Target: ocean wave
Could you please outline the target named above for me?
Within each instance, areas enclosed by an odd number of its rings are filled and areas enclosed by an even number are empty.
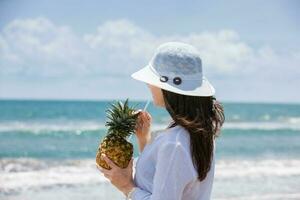
[[[300,124],[300,117],[279,117],[280,120],[285,121],[292,124]]]
[[[38,134],[56,132],[68,132],[76,134],[81,134],[82,132],[97,131],[106,131],[107,128],[103,122],[89,121],[79,121],[55,122],[49,121],[51,122],[39,121],[28,122],[16,121],[10,121],[6,122],[0,122],[0,133],[7,132],[25,132],[27,133]],[[225,122],[222,129],[251,130],[300,130],[300,121],[298,124],[297,118],[293,119],[289,119],[288,121],[272,122]],[[153,131],[165,129],[168,124],[166,123],[155,123],[151,126]]]
[[[242,200],[240,199],[247,200],[284,200],[299,200],[300,198],[300,194],[299,192],[295,193],[279,193],[275,191],[274,193],[268,194],[253,194],[241,195],[237,197],[226,197],[216,198],[219,200]]]
[[[84,131],[92,131],[107,130],[107,128],[103,122],[87,121],[80,121],[58,122],[36,122],[38,121],[30,122],[14,121],[12,122],[0,122],[0,133],[3,132],[27,132],[36,134],[54,132],[72,132],[76,134],[79,134]],[[152,128],[154,129],[152,130],[159,130],[163,129],[167,127],[167,124],[163,125],[159,124],[153,124]]]
[[[23,158],[19,159],[4,159],[0,160],[0,182],[2,183],[0,186],[0,193],[11,193],[18,192],[30,189],[36,189],[49,188],[57,186],[67,185],[68,186],[86,184],[96,184],[109,181],[105,177],[100,174],[95,165],[95,160],[63,160],[49,161],[42,160]]]
[[[223,129],[229,129],[248,130],[300,130],[300,123],[281,122],[225,122],[223,126]]]
[[[2,183],[0,186],[0,191],[7,193],[30,189],[49,188],[64,185],[72,186],[81,185],[90,185],[109,182],[97,169],[93,159],[69,160],[42,160],[26,158],[18,158],[16,159],[0,159],[0,182]],[[222,159],[216,161],[216,167],[215,176],[218,181],[225,179],[232,179],[243,178],[252,179],[264,177],[295,177],[300,175],[300,160],[294,159],[260,160],[230,160]],[[134,165],[135,165],[137,158],[134,159]]]
[[[94,131],[106,129],[105,124],[97,122],[91,121],[75,121],[59,122],[61,121],[53,122],[47,122],[41,121],[43,122],[36,121],[30,122],[14,121],[10,121],[8,122],[0,122],[0,132],[29,132],[37,134],[39,133],[52,132],[70,132],[79,133],[83,131]]]
[[[216,176],[219,178],[241,178],[245,177],[250,178],[256,178],[266,176],[299,176],[300,174],[299,167],[300,169],[300,160],[296,159],[280,159],[252,160],[224,160],[226,159],[217,161],[216,170]]]

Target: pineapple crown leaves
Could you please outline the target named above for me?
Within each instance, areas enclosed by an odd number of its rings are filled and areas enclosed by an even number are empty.
[[[108,128],[108,134],[115,134],[125,138],[132,134],[134,131],[138,114],[139,113],[134,113],[135,109],[135,107],[130,107],[128,104],[128,98],[127,98],[124,104],[120,101],[110,104],[110,108],[106,110],[108,120],[105,124]]]

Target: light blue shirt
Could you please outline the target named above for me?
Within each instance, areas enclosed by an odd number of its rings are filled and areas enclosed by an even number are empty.
[[[146,145],[139,156],[135,165],[134,176],[134,182],[138,188],[132,193],[132,200],[209,200],[210,198],[213,184],[215,165],[214,155],[212,161],[211,168],[204,180],[200,182],[197,178],[197,171],[193,165],[190,150],[190,142],[188,132],[182,126],[178,125],[177,126],[163,130],[153,141],[152,143]],[[213,155],[216,153],[214,148]]]

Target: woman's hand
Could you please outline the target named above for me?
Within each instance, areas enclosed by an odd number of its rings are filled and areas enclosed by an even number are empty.
[[[151,138],[151,133],[150,131],[152,119],[151,115],[146,111],[138,110],[139,114],[136,125],[135,129],[135,133],[137,137],[140,151],[141,153],[143,150],[145,145],[150,142]]]
[[[133,158],[131,158],[131,159],[128,166],[124,169],[119,167],[104,154],[102,154],[102,157],[106,162],[112,169],[108,170],[108,169],[103,168],[97,164],[97,168],[103,173],[105,177],[109,179],[112,184],[122,192],[123,192],[125,196],[128,194],[128,193],[135,185],[133,181],[132,175],[133,169],[132,170],[133,164]]]

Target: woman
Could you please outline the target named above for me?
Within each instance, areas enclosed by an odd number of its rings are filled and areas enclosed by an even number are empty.
[[[104,155],[102,156],[112,168],[111,170],[99,169],[111,182],[115,186],[126,195],[127,199],[140,200],[206,200],[210,199],[213,182],[215,165],[215,138],[219,135],[220,129],[223,124],[225,119],[223,107],[214,97],[215,92],[214,88],[203,74],[202,63],[197,50],[192,46],[184,43],[176,42],[170,42],[160,45],[148,65],[140,70],[132,74],[132,77],[146,83],[152,93],[153,101],[156,106],[164,107],[173,119],[169,126],[158,135],[155,139],[151,140],[150,128],[152,119],[148,112],[140,111],[139,118],[136,129],[136,135],[138,140],[139,148],[141,153],[136,164],[134,178],[132,178],[132,159],[127,169],[122,169],[117,166]]]

